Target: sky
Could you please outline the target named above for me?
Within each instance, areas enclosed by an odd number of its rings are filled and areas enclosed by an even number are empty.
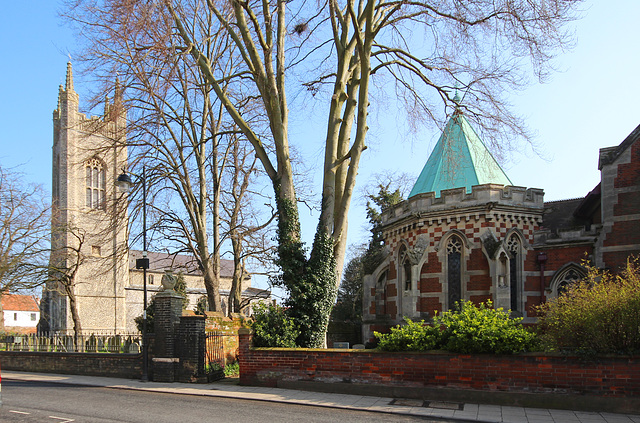
[[[586,1],[583,17],[572,25],[576,36],[576,44],[572,51],[562,54],[555,62],[559,72],[553,74],[546,84],[535,84],[511,98],[516,112],[524,117],[530,129],[537,134],[536,139],[540,155],[526,149],[512,154],[501,164],[514,185],[544,189],[546,201],[583,197],[599,183],[598,149],[620,144],[633,129],[640,124],[640,26],[636,23],[640,12],[640,0]],[[66,64],[73,56],[76,46],[71,31],[58,16],[59,2],[51,0],[25,0],[4,3],[0,21],[0,54],[3,64],[0,68],[0,164],[5,167],[18,166],[28,180],[50,189],[51,170],[52,114],[57,105],[58,85],[64,82]],[[359,176],[359,190],[379,172],[404,172],[417,178],[440,134],[436,129],[426,130],[408,142],[404,130],[391,123],[378,127],[362,160]],[[350,207],[349,244],[366,242],[367,232],[363,201],[356,199]],[[318,215],[301,208],[301,216],[305,239],[311,240]],[[322,166],[316,150],[309,149],[304,159],[309,166]],[[74,75],[75,87],[81,97],[89,82],[78,75]],[[311,183],[320,191],[321,179],[317,175]],[[291,139],[300,134],[301,128],[294,127]],[[325,115],[318,115],[319,125],[324,126]]]

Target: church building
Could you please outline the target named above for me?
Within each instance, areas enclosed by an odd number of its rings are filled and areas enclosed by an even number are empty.
[[[514,186],[487,149],[459,108],[450,118],[407,199],[382,213],[382,227],[387,256],[373,273],[364,277],[363,340],[373,340],[373,331],[384,332],[408,318],[428,321],[435,313],[452,309],[459,301],[485,302],[490,299],[496,308],[511,310],[512,315],[523,317],[525,323],[534,323],[536,318],[534,307],[559,294],[571,283],[587,275],[582,263],[586,259],[598,267],[615,271],[625,266],[628,256],[640,253],[640,125],[618,146],[601,149],[599,164],[601,182],[583,198],[561,201],[545,202],[543,189]]]
[[[65,85],[59,87],[58,106],[53,113],[52,183],[52,234],[51,277],[44,290],[40,307],[41,311],[40,330],[67,333],[75,328],[72,314],[76,309],[83,333],[132,333],[137,331],[133,318],[141,315],[143,310],[143,271],[135,268],[137,258],[142,257],[142,252],[128,249],[128,217],[125,202],[117,200],[123,195],[116,190],[115,181],[127,167],[126,118],[117,81],[114,100],[106,99],[103,117],[88,117],[79,112],[79,97],[74,88],[71,64],[68,64]],[[198,300],[206,294],[202,275],[193,257],[150,252],[147,282],[149,300],[161,287],[160,281],[166,269],[184,273],[190,310],[194,308]],[[234,262],[222,259],[220,287],[221,295],[229,295]],[[243,299],[267,299],[271,295],[268,291],[252,288],[250,276],[243,281]],[[72,284],[73,290],[65,289]]]

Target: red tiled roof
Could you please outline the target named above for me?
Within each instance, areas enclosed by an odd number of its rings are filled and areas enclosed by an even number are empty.
[[[34,296],[29,295],[7,294],[1,295],[2,309],[6,311],[24,311],[39,312],[39,306],[37,298]]]

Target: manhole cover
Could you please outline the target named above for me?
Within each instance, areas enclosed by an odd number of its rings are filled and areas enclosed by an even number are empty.
[[[463,404],[459,403],[444,402],[438,401],[428,401],[425,405],[426,407],[438,409],[455,410],[462,410],[463,408]]]
[[[419,407],[423,407],[424,405],[424,401],[419,399],[393,399],[390,404],[393,405],[404,406]]]

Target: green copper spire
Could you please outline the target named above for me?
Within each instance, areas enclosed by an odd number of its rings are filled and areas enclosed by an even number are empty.
[[[472,185],[492,184],[513,185],[502,169],[460,111],[456,110],[450,119],[408,197],[423,193],[434,192],[436,196],[440,196],[440,190],[464,187],[470,193]]]

